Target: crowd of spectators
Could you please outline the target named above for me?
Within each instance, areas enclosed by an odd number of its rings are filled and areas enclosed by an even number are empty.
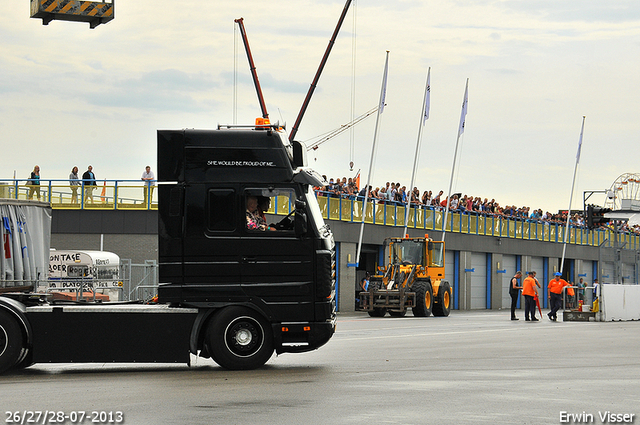
[[[397,205],[405,205],[409,203],[414,207],[430,208],[441,212],[446,208],[453,212],[477,214],[488,216],[501,216],[529,221],[566,224],[567,216],[566,212],[559,212],[555,214],[538,209],[532,209],[527,206],[506,205],[502,206],[494,199],[485,198],[457,193],[451,195],[449,203],[443,189],[434,195],[432,191],[425,191],[421,192],[416,186],[411,190],[397,182],[386,182],[386,184],[375,187],[369,186],[369,194],[368,199],[380,204]],[[317,195],[351,199],[364,199],[367,191],[365,187],[359,189],[357,179],[344,177],[333,180],[323,176],[328,185],[315,188]],[[573,213],[570,217],[570,225],[578,227],[586,227],[585,219],[582,213]],[[626,233],[640,234],[640,225],[630,226],[626,223],[618,223],[618,229]],[[602,228],[613,228],[613,223],[608,223]]]

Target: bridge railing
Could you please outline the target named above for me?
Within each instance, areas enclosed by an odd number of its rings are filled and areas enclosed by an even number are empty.
[[[53,209],[76,209],[99,210],[112,209],[157,210],[157,201],[154,181],[146,182],[139,180],[106,180],[96,181],[95,187],[89,180],[78,180],[76,185],[67,180],[40,180],[38,185],[33,185],[29,179],[6,179],[0,181],[0,198],[43,200],[50,203]]]
[[[76,209],[99,210],[111,209],[144,210],[156,210],[158,206],[155,182],[143,182],[139,180],[104,180],[97,182],[97,186],[89,186],[89,182],[80,180],[80,185],[71,185],[68,180],[40,180],[39,190],[34,190],[27,179],[0,179],[0,198],[35,199],[40,195],[40,200],[50,202],[53,209]],[[447,215],[446,232],[560,243],[564,242],[565,224],[561,223],[471,212],[452,212]],[[360,223],[362,219],[363,197],[336,197],[324,192],[315,192],[324,219]],[[403,228],[407,206],[402,203],[367,200],[364,223]],[[418,205],[409,207],[408,228],[424,230],[443,231],[444,211],[438,208]],[[570,244],[613,247],[616,234],[610,229],[589,230],[585,227],[570,225],[567,240]],[[640,236],[630,233],[618,232],[618,245],[625,249],[640,250]],[[294,208],[288,197],[276,197],[268,213],[286,215]]]
[[[447,216],[446,231],[448,232],[559,243],[563,243],[566,227],[565,223],[546,221],[535,219],[490,215],[474,212],[450,212]],[[317,197],[324,219],[352,222],[362,222],[363,197],[354,197],[348,198],[332,196],[323,192],[316,192]],[[395,202],[382,202],[378,200],[367,200],[364,221],[369,224],[398,227],[404,227],[407,205]],[[443,231],[444,210],[428,206],[410,206],[407,227],[413,229]],[[607,229],[590,230],[583,226],[570,225],[566,241],[571,244],[612,247],[614,243],[614,231]],[[640,249],[640,236],[634,234],[618,232],[618,245],[624,245],[624,249]]]

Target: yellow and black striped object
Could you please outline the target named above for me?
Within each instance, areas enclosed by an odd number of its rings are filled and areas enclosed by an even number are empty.
[[[31,18],[41,18],[43,25],[47,25],[53,20],[61,20],[83,22],[88,22],[92,29],[100,24],[109,22],[115,17],[115,7],[114,0],[111,3],[94,1],[70,0],[31,0]]]

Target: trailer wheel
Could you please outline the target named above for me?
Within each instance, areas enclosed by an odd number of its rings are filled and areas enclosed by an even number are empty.
[[[426,280],[420,280],[422,281],[417,281],[412,285],[412,289],[416,292],[416,305],[412,309],[414,316],[419,317],[426,317],[430,316],[432,311],[433,305],[433,296],[432,287],[430,281]]]
[[[2,373],[14,366],[18,361],[23,349],[23,336],[19,325],[11,315],[5,311],[0,310],[0,373]]]
[[[215,315],[207,331],[207,343],[213,359],[222,367],[232,370],[240,370],[255,369],[264,365],[273,354],[274,348],[273,336],[270,324],[258,313],[250,309],[242,307],[229,307],[222,310]]]
[[[450,284],[446,281],[442,281],[440,284],[437,296],[436,297],[436,301],[433,307],[433,312],[434,316],[446,317],[450,314],[451,302],[452,297]]]

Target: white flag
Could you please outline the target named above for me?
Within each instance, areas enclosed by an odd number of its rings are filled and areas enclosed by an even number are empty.
[[[383,77],[383,81],[381,95],[380,102],[379,106],[380,114],[382,114],[384,110],[386,94],[387,79],[388,69],[388,61],[389,51],[387,51],[387,52]]]
[[[429,66],[425,93],[425,111],[424,115],[423,124],[424,125],[429,117],[430,101],[430,68]]]
[[[468,80],[467,78],[466,84],[464,98],[462,106],[462,109],[459,127],[458,137],[462,135],[464,131],[467,112],[468,100]]]

